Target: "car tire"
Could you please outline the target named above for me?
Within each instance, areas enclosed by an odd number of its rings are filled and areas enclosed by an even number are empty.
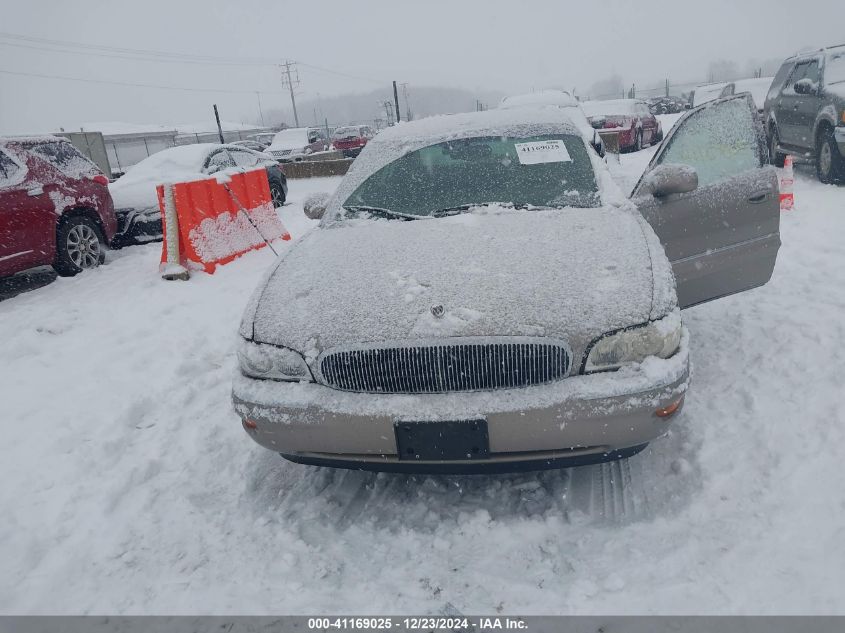
[[[274,207],[277,208],[283,206],[286,201],[285,191],[279,183],[271,183],[270,189],[272,202]]]
[[[845,176],[845,158],[842,157],[835,142],[833,130],[828,128],[824,128],[820,131],[818,141],[816,144],[816,166],[817,176],[820,182],[825,183],[833,183],[842,181]]]
[[[652,144],[653,145],[661,143],[663,141],[664,135],[663,130],[661,129],[656,136]]]
[[[779,136],[776,127],[772,126],[769,135],[769,155],[771,164],[777,167],[782,168],[785,162],[786,154],[777,151],[777,147],[779,142]]]
[[[60,276],[73,276],[85,270],[97,267],[105,261],[106,242],[100,229],[94,221],[84,216],[72,216],[61,219],[57,228],[56,239],[56,256],[54,268]]]

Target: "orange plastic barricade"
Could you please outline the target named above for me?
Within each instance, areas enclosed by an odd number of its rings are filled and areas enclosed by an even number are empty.
[[[178,244],[179,264],[189,270],[203,270],[208,273],[213,273],[217,265],[228,263],[245,252],[265,246],[267,242],[278,239],[289,240],[291,235],[286,231],[273,206],[266,172],[263,168],[251,171],[216,177],[171,185],[177,227],[168,226],[165,204],[165,185],[157,185],[159,205],[162,213],[164,237],[161,262],[163,270],[168,260],[168,243]],[[169,231],[177,230],[178,239],[168,239]]]

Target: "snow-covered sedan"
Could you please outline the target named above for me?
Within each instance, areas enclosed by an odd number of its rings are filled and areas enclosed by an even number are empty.
[[[172,147],[156,153],[133,166],[126,173],[109,187],[118,221],[118,231],[114,241],[119,245],[162,239],[162,221],[156,190],[157,185],[166,182],[184,182],[208,177],[221,171],[266,168],[273,204],[277,207],[284,205],[288,189],[286,177],[278,163],[266,154],[233,144],[202,143]]]
[[[765,284],[770,279],[780,242],[777,181],[774,169],[766,165],[766,148],[748,95],[721,100],[688,112],[668,135],[630,199],[617,190],[603,163],[563,112],[556,108],[499,110],[424,119],[385,130],[366,146],[330,200],[310,203],[309,213],[324,217],[320,226],[291,248],[276,264],[254,294],[242,320],[233,401],[245,429],[255,441],[295,462],[377,470],[464,472],[581,464],[633,455],[664,432],[681,409],[689,383],[689,338],[678,309]]]

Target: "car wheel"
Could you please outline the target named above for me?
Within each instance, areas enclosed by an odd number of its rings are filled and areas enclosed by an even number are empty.
[[[54,268],[59,275],[66,276],[73,276],[87,269],[95,268],[105,261],[106,244],[102,233],[94,221],[84,216],[72,216],[72,217],[61,220],[57,230],[56,257]]]
[[[285,192],[281,186],[277,183],[273,183],[270,188],[273,206],[277,208],[283,206],[286,200]]]
[[[657,134],[652,145],[661,143],[663,141],[664,135],[662,128]]]
[[[832,130],[825,128],[820,132],[816,153],[816,168],[819,181],[823,183],[830,183],[840,181],[845,175],[845,160],[839,153]]]
[[[777,151],[777,147],[779,143],[779,137],[776,127],[772,126],[769,136],[769,155],[771,164],[777,167],[782,168],[784,165],[786,154]]]

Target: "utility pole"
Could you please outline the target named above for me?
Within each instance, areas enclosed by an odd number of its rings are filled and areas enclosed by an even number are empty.
[[[298,72],[295,67],[295,63],[288,60],[286,60],[284,64],[284,68],[282,76],[282,84],[289,88],[294,118],[296,127],[299,127],[299,123],[295,99],[294,87],[299,85],[300,82]],[[292,66],[294,72],[292,75]]]
[[[669,80],[667,77],[665,80],[665,96],[668,97],[669,95]]]
[[[216,104],[213,104],[213,108],[217,125],[220,143],[225,145],[225,142],[221,124],[217,106]]]
[[[256,93],[258,101],[258,106],[260,117],[260,119],[262,127],[265,127],[265,123],[263,115],[262,107],[261,103],[260,92],[256,90]]]
[[[402,83],[403,92],[403,96],[405,100],[406,106],[406,121],[411,121],[413,117],[411,111],[408,96],[407,85],[408,87],[407,81]]]
[[[393,104],[390,100],[386,100],[379,103],[385,109],[387,124],[387,126],[393,126]]]
[[[400,109],[399,104],[397,85],[397,83],[395,80],[391,83],[393,84],[393,89],[395,108],[395,114],[397,123],[401,121]]]

